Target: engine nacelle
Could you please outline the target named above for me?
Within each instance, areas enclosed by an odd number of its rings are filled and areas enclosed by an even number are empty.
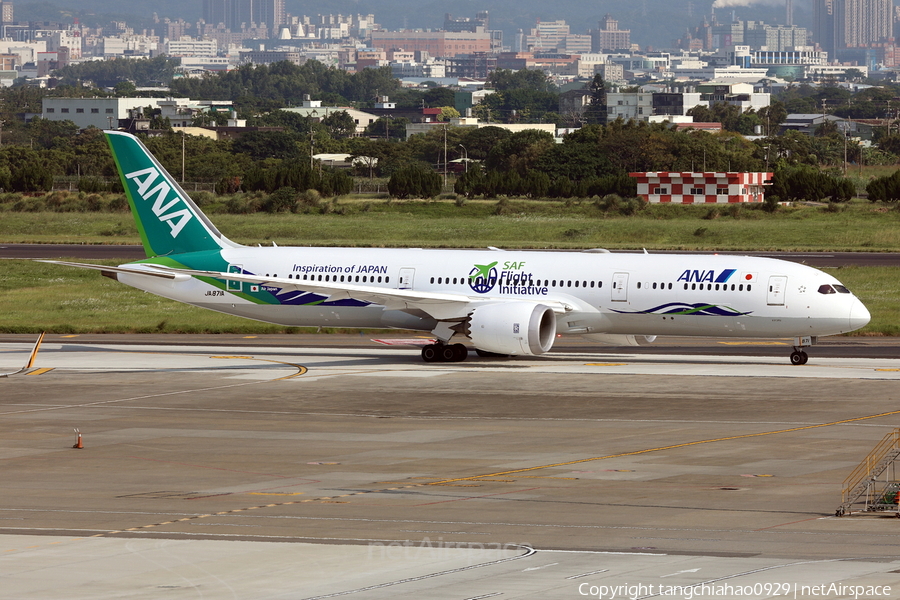
[[[478,349],[500,354],[515,355],[540,355],[550,350],[556,337],[556,317],[552,309],[542,304],[519,302],[494,303],[476,307],[471,314],[468,325],[468,336]]]

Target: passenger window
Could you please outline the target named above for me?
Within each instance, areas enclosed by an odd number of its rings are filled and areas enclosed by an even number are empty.
[[[673,287],[673,284],[671,283],[668,284],[668,288],[670,291]]]
[[[691,289],[694,290],[696,290],[696,284],[694,283],[691,284]]]
[[[552,287],[556,287],[556,280],[552,280]]]
[[[655,281],[652,285],[652,289],[656,290],[657,288],[657,284]]]
[[[600,281],[599,280],[597,288],[598,286],[598,288],[602,288],[602,281]]]
[[[719,291],[719,284],[715,284],[715,290],[718,291]]]
[[[684,285],[684,290],[687,290],[688,289],[688,285],[686,282]]]
[[[342,275],[340,279],[341,282],[344,282],[345,278],[343,275]]]
[[[830,285],[826,284],[819,286],[818,291],[821,294],[835,294],[836,292],[834,288]]]
[[[378,283],[381,283],[382,281],[382,277],[380,276],[378,276]]]
[[[595,287],[595,282],[593,281],[590,282],[590,287],[593,288]]]
[[[637,289],[641,289],[642,285],[641,282],[637,282]]]
[[[752,285],[748,284],[746,290],[747,292],[751,291],[751,286]]]
[[[430,283],[433,284],[435,283],[435,278],[433,277],[430,278]]]
[[[355,277],[355,282],[359,282],[360,280],[360,276],[358,275],[356,276]],[[433,277],[432,279],[432,284],[433,282]]]
[[[389,276],[386,276],[385,279],[385,283],[389,283],[390,279]]]
[[[578,286],[579,288],[579,283],[576,279],[575,284],[576,289]]]
[[[568,282],[567,280],[567,286],[565,287],[572,287],[572,282],[570,279]]]

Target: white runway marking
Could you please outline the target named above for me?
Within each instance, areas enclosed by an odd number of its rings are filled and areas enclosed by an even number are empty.
[[[306,366],[311,371],[288,381],[295,384],[312,383],[322,378],[348,375],[364,377],[434,377],[455,373],[504,373],[512,371],[548,374],[678,375],[712,377],[760,377],[844,379],[900,380],[900,360],[888,359],[811,357],[809,365],[791,366],[786,357],[643,354],[551,353],[540,357],[521,357],[503,361],[479,359],[473,356],[464,363],[428,364],[421,361],[416,350],[405,351],[362,348],[241,348],[229,347],[98,345],[73,347],[69,345],[45,343],[35,367],[94,373],[156,371],[222,373],[223,378],[262,381],[284,377],[297,371],[290,364]],[[32,348],[27,344],[6,344],[0,354],[0,371],[22,364]]]

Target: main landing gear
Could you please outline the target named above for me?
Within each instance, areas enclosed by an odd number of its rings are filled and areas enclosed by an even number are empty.
[[[464,345],[459,343],[450,345],[439,343],[437,344],[430,344],[423,347],[421,353],[422,359],[426,362],[460,362],[465,360],[468,355],[468,348]]]

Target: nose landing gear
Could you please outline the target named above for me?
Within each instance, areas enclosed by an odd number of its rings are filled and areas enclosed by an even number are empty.
[[[790,356],[790,360],[792,365],[803,365],[807,363],[809,358],[806,352],[801,350],[795,349]]]
[[[817,344],[817,337],[815,336],[794,337],[793,350],[790,356],[791,365],[804,365],[808,362],[809,356],[802,348]]]

